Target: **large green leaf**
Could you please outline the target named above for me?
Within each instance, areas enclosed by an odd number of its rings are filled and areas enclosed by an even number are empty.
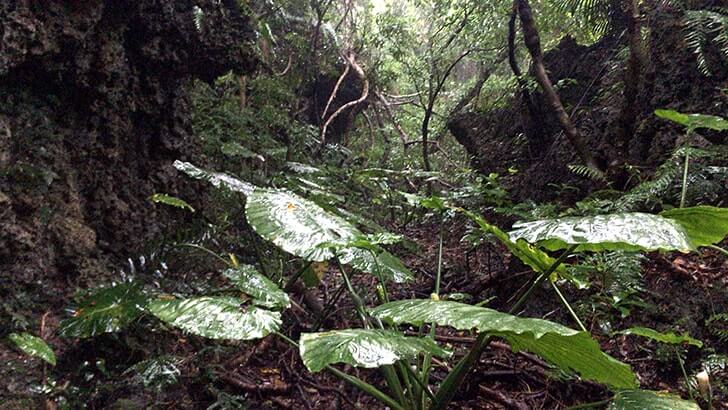
[[[375,308],[370,312],[373,316],[392,324],[410,324],[418,326],[427,323],[450,326],[460,330],[475,330],[505,338],[515,351],[525,350],[538,354],[562,369],[575,371],[585,379],[593,380],[617,388],[633,388],[637,386],[635,377],[628,365],[620,362],[601,351],[597,342],[587,333],[574,330],[553,322],[540,319],[522,318],[490,309],[454,302],[423,299],[419,300],[407,300],[388,303]]]
[[[56,358],[52,349],[48,346],[44,340],[40,338],[27,333],[16,334],[18,333],[13,333],[9,335],[9,339],[21,350],[28,355],[33,357],[37,357],[49,363],[54,366],[56,365]]]
[[[662,333],[650,328],[638,327],[634,327],[617,332],[620,334],[642,336],[662,343],[671,344],[690,344],[700,348],[704,345],[700,340],[694,339],[687,334],[677,335],[673,332]]]
[[[278,329],[281,323],[280,312],[271,311],[256,307],[241,307],[241,300],[233,297],[196,297],[198,298],[167,300],[156,300],[148,304],[148,310],[163,321],[194,334],[208,338],[217,339],[251,340],[261,338]]]
[[[144,307],[149,299],[142,291],[140,284],[133,282],[126,282],[112,287],[99,290],[85,298],[74,311],[72,317],[61,322],[60,331],[61,335],[68,337],[78,337],[83,338],[92,337],[103,333],[116,332],[138,318],[143,312]]]
[[[677,250],[688,252],[693,249],[688,234],[682,226],[673,220],[656,215],[641,213],[622,213],[582,217],[570,217],[521,223],[514,225],[515,230],[509,233],[512,240],[522,239],[550,250],[564,249],[572,245],[578,245],[576,251],[624,250],[628,251]]]
[[[513,240],[522,239],[551,250],[562,249],[572,245],[578,245],[575,251],[598,251],[611,250],[644,251],[662,250],[688,252],[703,246],[719,242],[728,234],[728,209],[705,206],[670,210],[657,215],[642,213],[625,213],[580,217],[571,217],[536,221],[516,224],[510,235]]]
[[[696,248],[717,243],[723,240],[728,234],[728,208],[720,208],[708,206],[699,206],[687,208],[675,209],[667,211],[663,211],[660,215],[675,221],[681,225],[686,232],[692,247]]]
[[[667,119],[680,124],[691,130],[702,128],[710,129],[718,131],[723,131],[728,130],[728,120],[721,117],[701,114],[688,114],[682,113],[672,110],[659,109],[654,112],[659,118]]]
[[[287,191],[280,190],[257,188],[249,195],[246,205],[246,214],[248,221],[255,231],[265,239],[270,241],[282,249],[294,255],[315,261],[326,261],[334,256],[331,250],[319,247],[320,244],[349,239],[362,235],[360,231],[347,221],[335,215],[329,213],[313,202]]]
[[[229,279],[243,292],[253,298],[253,303],[260,306],[275,309],[285,309],[290,307],[290,300],[288,295],[269,279],[261,274],[252,265],[242,265],[238,267],[225,270],[222,274]]]
[[[246,207],[246,215],[249,223],[259,235],[289,253],[313,261],[324,261],[333,257],[334,253],[330,248],[322,245],[350,241],[364,236],[362,232],[346,220],[328,212],[313,202],[287,191],[258,188],[248,196]],[[375,254],[384,277],[397,282],[401,282],[411,279],[413,275],[398,259],[385,251]],[[374,273],[376,268],[375,259],[369,250],[356,248],[341,249],[340,261],[364,272]]]
[[[172,164],[176,169],[187,174],[189,176],[196,179],[207,181],[217,188],[225,188],[231,191],[242,193],[245,195],[249,195],[255,188],[255,186],[251,184],[224,173],[209,171],[199,168],[188,162],[184,162],[177,160]]]
[[[442,357],[450,356],[450,352],[439,347],[432,339],[412,337],[406,337],[394,331],[359,329],[348,329],[317,333],[302,333],[300,341],[300,354],[305,365],[311,372],[318,372],[328,365],[335,363],[344,363],[358,367],[371,368],[392,364],[401,359],[415,358],[419,353],[428,353],[435,356]]]
[[[682,399],[678,396],[665,393],[645,390],[623,390],[616,393],[609,407],[609,410],[699,410],[700,408],[695,402]]]

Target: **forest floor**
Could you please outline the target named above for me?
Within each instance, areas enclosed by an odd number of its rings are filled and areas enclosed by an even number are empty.
[[[89,408],[206,408],[215,402],[218,408],[272,408],[297,409],[383,408],[380,403],[327,373],[309,374],[302,365],[297,350],[274,336],[247,343],[232,342],[213,345],[198,337],[161,331],[151,334],[131,329],[116,335],[102,335],[91,342],[60,339],[55,335],[65,304],[72,296],[66,283],[55,283],[56,290],[44,293],[57,295],[40,319],[40,331],[59,356],[59,365],[53,370],[0,344],[0,398],[5,397],[3,408],[58,408],[52,397],[65,396],[74,404],[74,396],[86,402]],[[703,349],[682,349],[688,374],[695,375],[710,352],[725,352],[727,343],[720,341],[719,332],[707,332],[705,323],[716,305],[728,303],[728,260],[711,249],[692,254],[650,253],[643,263],[645,288],[640,301],[625,318],[617,311],[595,307],[592,314],[582,318],[608,354],[633,366],[642,387],[688,395],[681,369],[673,350],[630,336],[605,336],[605,326],[614,331],[638,325],[663,330],[667,322],[705,343]],[[451,407],[465,409],[555,409],[608,399],[609,391],[594,383],[577,381],[529,353],[512,353],[507,344],[495,340],[481,357],[479,365],[467,379]],[[470,303],[489,299],[487,306],[502,310],[513,304],[512,296],[532,280],[532,273],[499,245],[487,242],[473,250],[460,240],[465,232],[465,221],[449,223],[443,233],[442,295],[461,293],[473,296]],[[418,247],[415,252],[399,249],[404,261],[417,276],[416,284],[389,289],[394,298],[429,296],[433,289],[438,257],[439,225],[431,222],[399,230]],[[161,346],[168,356],[175,358],[175,383],[164,384],[133,376],[127,369],[148,357],[150,352]],[[575,327],[551,290],[542,288],[522,315],[547,318]],[[284,332],[295,338],[318,319],[304,309],[293,308],[284,315]],[[357,326],[353,306],[348,298],[340,298],[326,323],[340,327]],[[472,334],[440,328],[436,339],[463,354],[474,339]],[[326,304],[342,281],[330,269],[328,281],[316,291]],[[594,291],[567,290],[568,299],[585,306],[595,301]],[[728,397],[721,382],[715,381],[716,408],[728,408]],[[346,369],[381,387],[383,381],[376,371]],[[357,275],[355,286],[370,289],[375,285],[371,276]],[[436,360],[433,380],[442,380],[449,365]],[[44,392],[39,383],[45,376],[56,382]],[[37,313],[18,312],[30,318]],[[728,376],[726,367],[719,375]]]

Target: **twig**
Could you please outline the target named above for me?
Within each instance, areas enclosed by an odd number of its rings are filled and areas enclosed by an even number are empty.
[[[510,398],[506,396],[502,393],[496,390],[486,387],[482,385],[479,385],[479,390],[492,399],[509,408],[520,410],[528,410],[529,408],[525,403]]]

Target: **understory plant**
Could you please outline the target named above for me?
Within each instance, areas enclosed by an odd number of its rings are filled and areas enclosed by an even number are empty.
[[[241,193],[245,198],[245,214],[249,225],[259,236],[304,262],[303,267],[284,281],[277,282],[259,272],[255,266],[242,265],[231,255],[222,274],[235,289],[212,295],[178,298],[165,295],[150,295],[136,283],[124,283],[94,294],[91,303],[82,304],[61,328],[64,335],[74,337],[88,337],[121,329],[143,314],[151,314],[166,323],[190,333],[212,339],[251,340],[274,334],[298,348],[303,363],[311,373],[325,370],[365,391],[391,409],[445,409],[493,337],[507,341],[514,351],[526,351],[537,354],[562,371],[605,385],[615,392],[612,408],[652,408],[656,403],[671,408],[696,409],[696,405],[673,396],[638,389],[637,379],[629,366],[607,355],[585,329],[556,285],[568,257],[577,252],[674,250],[686,252],[721,241],[728,232],[728,209],[705,207],[677,209],[656,214],[629,213],[535,221],[517,225],[510,234],[487,222],[483,217],[437,198],[420,198],[419,204],[432,210],[459,212],[474,220],[480,229],[496,238],[538,275],[529,288],[506,313],[480,306],[440,299],[439,288],[440,268],[430,299],[391,300],[389,284],[410,282],[415,275],[383,247],[398,242],[402,238],[383,232],[365,234],[346,219],[286,189],[260,188],[225,174],[206,171],[186,163],[177,163],[178,170],[222,188]],[[339,290],[351,299],[361,327],[319,331],[322,320],[294,341],[281,330],[283,312],[291,306],[287,291],[312,265],[323,262],[334,263],[344,283]],[[535,291],[547,280],[582,329],[576,330],[551,321],[517,317]],[[438,385],[432,378],[434,358],[448,359],[454,352],[437,344],[435,337],[438,326],[473,332],[478,336],[472,346]],[[386,390],[336,368],[337,364],[381,369]],[[355,272],[373,275],[377,286],[364,294],[353,285],[352,276]],[[545,251],[562,251],[555,259]]]

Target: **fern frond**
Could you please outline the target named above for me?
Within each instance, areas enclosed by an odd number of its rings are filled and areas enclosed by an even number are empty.
[[[557,0],[557,8],[562,11],[576,15],[581,15],[589,25],[591,25],[597,34],[604,34],[609,30],[612,15],[614,9],[608,0]]]
[[[711,334],[715,336],[723,342],[728,342],[728,313],[722,313],[716,314],[710,316],[706,322],[706,325]]]
[[[599,171],[584,165],[575,164],[571,164],[566,167],[571,171],[571,172],[579,176],[585,177],[590,179],[594,181],[602,182],[606,181],[604,174]]]
[[[656,170],[654,177],[650,180],[641,183],[629,191],[621,198],[615,202],[613,211],[632,211],[646,203],[657,199],[665,193],[679,174],[680,167],[677,152]]]
[[[705,75],[711,75],[712,73],[708,59],[709,47],[714,46],[722,60],[728,60],[728,8],[715,8],[710,10],[692,10],[686,11],[684,20],[685,26],[685,37],[688,48],[693,51],[697,59],[700,71]]]

